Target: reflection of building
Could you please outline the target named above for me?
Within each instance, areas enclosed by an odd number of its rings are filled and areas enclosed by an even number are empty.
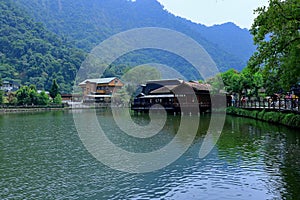
[[[9,81],[3,81],[2,86],[0,86],[0,89],[6,92],[13,92],[18,90],[20,86],[17,82]]]
[[[119,79],[115,77],[110,77],[112,78],[89,79],[88,79],[80,83],[79,85],[82,89],[83,93],[83,100],[86,102],[109,102],[111,101],[112,93],[124,86],[124,85]]]
[[[182,80],[175,79],[173,80],[159,80],[149,81],[144,85],[141,86],[141,92],[135,98],[132,104],[132,109],[138,111],[149,111],[150,107],[156,104],[159,104],[164,107],[167,111],[171,111],[180,112],[182,107],[188,108],[192,112],[194,106],[198,106],[201,112],[205,112],[211,108],[211,104],[210,95],[209,91],[211,87],[209,84],[201,84],[197,82],[191,81],[187,82]]]

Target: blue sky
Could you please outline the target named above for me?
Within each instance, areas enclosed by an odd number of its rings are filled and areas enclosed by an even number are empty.
[[[165,9],[174,14],[188,19],[194,22],[200,23],[209,26],[216,24],[220,24],[228,22],[233,22],[242,28],[250,28],[255,16],[253,13],[253,10],[261,6],[268,6],[268,0],[158,0],[163,6],[164,4]]]

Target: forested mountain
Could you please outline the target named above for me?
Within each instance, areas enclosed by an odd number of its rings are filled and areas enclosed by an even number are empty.
[[[189,24],[196,30],[205,38],[212,43],[216,44],[222,49],[234,55],[239,57],[243,62],[247,62],[252,55],[256,48],[253,44],[253,39],[251,35],[247,29],[241,29],[233,23],[229,22],[221,25],[216,25],[209,27],[203,25],[191,23]]]
[[[36,84],[38,88],[49,89],[52,79],[56,79],[63,92],[69,92],[77,70],[84,59],[84,55],[101,42],[116,33],[134,28],[147,27],[160,27],[172,29],[186,34],[200,43],[212,57],[221,71],[233,68],[240,70],[245,67],[248,59],[252,54],[255,48],[252,43],[252,38],[248,30],[242,29],[231,23],[209,27],[191,22],[167,12],[156,0],[138,0],[134,1],[126,0],[0,0],[0,18],[1,22],[0,33],[0,75],[3,80],[11,79],[20,81],[24,84]],[[164,64],[174,67],[182,74],[191,79],[200,78],[185,60],[175,55],[157,50],[143,50],[129,54],[115,62],[111,69],[106,72],[106,76],[119,75],[132,66],[153,62]]]
[[[161,4],[155,0],[137,0],[135,1],[125,0],[34,0],[14,0],[27,9],[36,20],[42,22],[52,31],[72,41],[78,47],[89,51],[103,40],[116,33],[134,28],[145,27],[161,27],[173,29],[188,35],[200,43],[214,59],[218,66],[222,71],[232,67],[240,70],[245,67],[248,60],[255,48],[253,44],[252,37],[248,30],[242,29],[231,23],[210,27],[203,26],[173,15],[165,10]]]
[[[52,83],[52,79],[56,79],[60,84],[62,91],[71,91],[71,83],[73,82],[76,72],[84,58],[84,52],[67,44],[57,36],[46,29],[42,23],[36,23],[21,9],[16,6],[13,2],[5,0],[0,0],[0,47],[0,77],[3,80],[9,80],[19,82],[23,84],[35,84],[38,89],[49,89]]]

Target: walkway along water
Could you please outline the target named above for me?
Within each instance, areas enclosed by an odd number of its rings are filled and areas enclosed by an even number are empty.
[[[245,109],[252,110],[258,110],[277,111],[291,113],[295,113],[300,114],[300,102],[298,98],[281,98],[276,100],[272,100],[271,98],[269,99],[257,100],[253,100],[239,101],[236,103],[230,105],[230,102],[228,106],[232,106]]]

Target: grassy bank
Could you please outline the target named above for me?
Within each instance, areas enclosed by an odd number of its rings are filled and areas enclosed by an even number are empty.
[[[288,113],[276,112],[270,111],[268,112],[264,110],[260,111],[252,110],[248,110],[234,107],[231,107],[227,108],[227,114],[235,115],[245,117],[251,118],[268,122],[278,124],[280,124],[295,128],[300,128],[300,115],[298,114]]]

